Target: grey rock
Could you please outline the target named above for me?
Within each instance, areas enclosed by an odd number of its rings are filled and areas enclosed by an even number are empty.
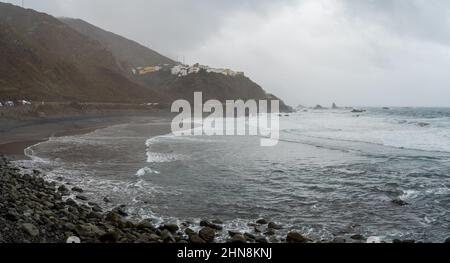
[[[193,235],[189,235],[189,239],[190,243],[195,244],[205,244],[206,242],[206,241],[202,239],[199,235],[195,234],[191,234]]]
[[[263,231],[262,227],[258,225],[254,226],[254,231],[257,233],[262,233]]]
[[[78,187],[73,187],[71,190],[74,192],[83,193],[84,191],[84,190]]]
[[[205,227],[207,227],[220,231],[224,228],[223,227],[217,224],[212,223],[206,220],[202,220],[200,223],[200,226]]]
[[[268,228],[277,230],[281,230],[282,228],[282,226],[277,224],[273,222],[269,222],[268,227]]]
[[[58,189],[58,190],[60,193],[67,194],[69,191],[65,185],[61,185]]]
[[[310,241],[312,241],[311,240],[305,237],[299,233],[294,231],[288,233],[286,240],[289,243],[306,243]]]
[[[167,230],[163,230],[161,235],[161,239],[166,243],[174,243],[176,242],[173,236],[170,231],[166,229]]]
[[[216,219],[212,221],[212,223],[220,225],[223,225],[223,221],[219,220],[220,219]]]
[[[333,241],[331,242],[334,243],[338,243],[343,244],[341,243],[345,243],[348,241],[343,237],[335,237]]]
[[[124,206],[120,206],[118,207],[114,209],[113,208],[113,212],[114,212],[121,216],[126,217],[128,216],[128,214],[125,210],[125,207]]]
[[[139,223],[137,224],[137,228],[140,229],[148,229],[152,230],[155,229],[155,228],[151,220],[147,219],[143,220]]]
[[[241,232],[235,231],[228,231],[228,233],[230,237],[234,237],[236,235],[241,235]]]
[[[9,209],[6,215],[5,216],[6,219],[12,221],[18,221],[20,216],[19,215],[16,211],[15,209]]]
[[[67,205],[75,207],[79,205],[72,199],[70,198],[66,200],[66,203]]]
[[[106,233],[100,229],[96,226],[92,224],[88,223],[80,226],[81,231],[85,234],[89,236],[102,236]]]
[[[354,240],[361,241],[365,240],[367,239],[363,236],[358,234],[356,235],[354,235],[350,237],[350,238]]]
[[[190,228],[186,228],[184,232],[185,232],[185,234],[189,236],[192,235],[196,234],[195,231]]]
[[[64,227],[71,231],[74,231],[76,228],[77,227],[73,224],[69,222],[68,222],[64,224]]]
[[[199,232],[199,236],[204,240],[209,243],[211,243],[213,242],[215,238],[215,234],[216,234],[214,229],[207,227],[203,227]]]
[[[268,241],[265,237],[261,236],[259,236],[255,238],[255,240],[257,243],[261,243],[264,244],[268,243]]]
[[[254,235],[250,233],[245,233],[244,236],[249,239],[255,240],[256,239],[255,235]]]
[[[174,233],[179,230],[179,226],[175,224],[165,224],[167,225],[163,225],[163,229],[166,229],[172,233]]]
[[[33,237],[35,237],[39,235],[39,229],[34,225],[29,223],[26,223],[22,224],[22,229],[29,235]]]
[[[268,224],[268,221],[265,219],[258,219],[256,222],[257,224],[264,225]]]
[[[231,239],[230,242],[233,243],[239,243],[243,244],[248,242],[247,241],[244,236],[243,236],[239,234],[238,235],[234,235]]]
[[[268,236],[272,236],[276,234],[275,230],[270,228],[268,229],[267,230],[264,234]]]
[[[77,195],[76,198],[77,199],[82,200],[80,201],[85,201],[90,200],[85,196],[81,195]]]

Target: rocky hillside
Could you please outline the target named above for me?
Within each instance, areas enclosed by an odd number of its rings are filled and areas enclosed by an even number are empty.
[[[176,77],[167,72],[159,72],[157,73],[132,78],[139,84],[158,91],[166,95],[172,100],[181,98],[191,100],[195,91],[202,91],[205,99],[216,99],[223,101],[230,99],[276,99],[276,97],[266,93],[261,87],[245,76],[231,77],[220,74],[202,72],[198,74],[194,74],[181,78]],[[123,68],[131,72],[131,68],[142,66],[158,65],[165,64],[176,65],[178,63],[158,53],[131,40],[122,37],[118,35],[104,30],[79,19],[63,18],[59,19],[79,32],[99,42],[120,61]],[[281,107],[283,111],[291,111],[291,108],[286,105],[282,102]]]
[[[223,101],[229,99],[257,99],[274,98],[247,77],[241,76],[233,77],[215,73],[202,72],[182,77],[175,76],[166,71],[142,76],[134,76],[131,69],[136,67],[166,64],[170,67],[178,63],[156,52],[137,43],[78,19],[57,19],[46,14],[0,2],[0,100],[11,100],[24,99],[36,101],[113,102],[129,102],[133,103],[154,102],[166,105],[177,99],[193,99],[193,91],[203,91],[205,99],[217,99]],[[291,109],[282,103],[282,110],[288,111]]]
[[[127,78],[114,56],[99,43],[80,33],[51,16],[28,9],[24,9],[10,4],[0,3],[0,98],[19,99],[24,98],[32,100],[61,101],[100,101],[104,102],[160,100],[162,97],[156,93],[135,83]]]

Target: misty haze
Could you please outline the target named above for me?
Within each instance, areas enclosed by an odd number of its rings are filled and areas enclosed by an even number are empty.
[[[11,0],[0,2],[0,243],[138,243],[187,244],[178,258],[215,258],[204,249],[197,254],[186,249],[193,244],[212,244],[337,243],[450,243],[450,2],[443,0],[366,0],[251,0],[235,1],[135,0],[131,1],[105,0]]]

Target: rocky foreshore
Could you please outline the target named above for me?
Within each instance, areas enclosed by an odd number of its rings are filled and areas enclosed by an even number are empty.
[[[95,243],[208,243],[215,242],[218,232],[224,231],[220,221],[211,222],[207,221],[200,222],[200,230],[197,232],[191,229],[196,227],[186,222],[180,225],[172,224],[166,224],[155,226],[151,220],[144,220],[140,222],[133,222],[127,219],[126,207],[120,206],[110,211],[102,211],[100,205],[91,202],[82,194],[83,190],[77,187],[68,188],[67,186],[46,181],[39,171],[35,171],[31,174],[21,174],[19,169],[10,164],[6,158],[0,156],[0,243],[61,243],[72,242]],[[269,241],[266,237],[229,231],[229,242],[236,242],[240,243],[253,242],[268,243]],[[287,241],[305,242],[308,240],[299,234],[291,234]],[[278,228],[276,224],[272,223],[267,227]],[[75,195],[75,199],[67,198],[69,194]]]
[[[354,235],[348,240],[339,237],[332,241],[314,241],[295,231],[290,231],[284,239],[276,238],[276,231],[282,229],[282,226],[264,219],[259,219],[253,224],[248,224],[254,227],[254,233],[244,233],[225,230],[220,220],[206,221],[201,221],[199,226],[192,223],[154,225],[153,220],[144,220],[140,222],[134,222],[127,219],[128,215],[124,206],[120,206],[110,211],[102,211],[100,205],[91,202],[82,194],[83,190],[77,187],[70,187],[46,181],[39,171],[33,171],[33,174],[21,174],[19,169],[10,164],[6,158],[0,156],[0,243],[62,243],[71,242],[94,243],[193,243],[198,244],[219,242],[216,237],[226,232],[228,237],[226,242],[239,243],[278,243],[283,242],[292,243],[327,242],[339,243],[352,242],[367,242],[367,239],[360,235]],[[405,241],[395,240],[394,243],[414,243],[414,240]],[[76,197],[71,199],[68,195]]]

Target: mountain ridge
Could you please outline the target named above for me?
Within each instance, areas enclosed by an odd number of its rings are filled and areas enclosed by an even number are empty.
[[[169,58],[164,56],[157,52],[133,40],[124,37],[115,33],[102,29],[81,19],[64,17],[58,19],[80,33],[100,42],[104,47],[115,55],[115,56],[128,71],[135,67],[142,66],[164,64],[169,64],[173,65],[177,63]]]
[[[126,101],[146,101],[151,99],[159,100],[164,97],[149,89],[140,86],[126,77],[122,69],[118,67],[118,63],[112,54],[99,44],[86,36],[79,33],[60,21],[46,14],[8,4],[0,3],[0,44],[2,55],[0,59],[0,89],[2,97],[7,97],[15,99],[76,101],[103,101],[107,102]]]
[[[3,56],[0,60],[0,98],[39,100],[86,102],[156,102],[167,105],[172,101],[179,99],[192,99],[194,91],[203,91],[205,99],[216,99],[221,101],[237,99],[276,99],[250,79],[244,76],[226,76],[221,74],[201,72],[183,77],[176,76],[167,71],[141,76],[131,73],[135,67],[162,64],[173,66],[180,64],[136,42],[88,23],[80,19],[64,18],[58,19],[46,14],[0,2],[0,48]],[[282,111],[289,111],[290,107],[281,102]]]

